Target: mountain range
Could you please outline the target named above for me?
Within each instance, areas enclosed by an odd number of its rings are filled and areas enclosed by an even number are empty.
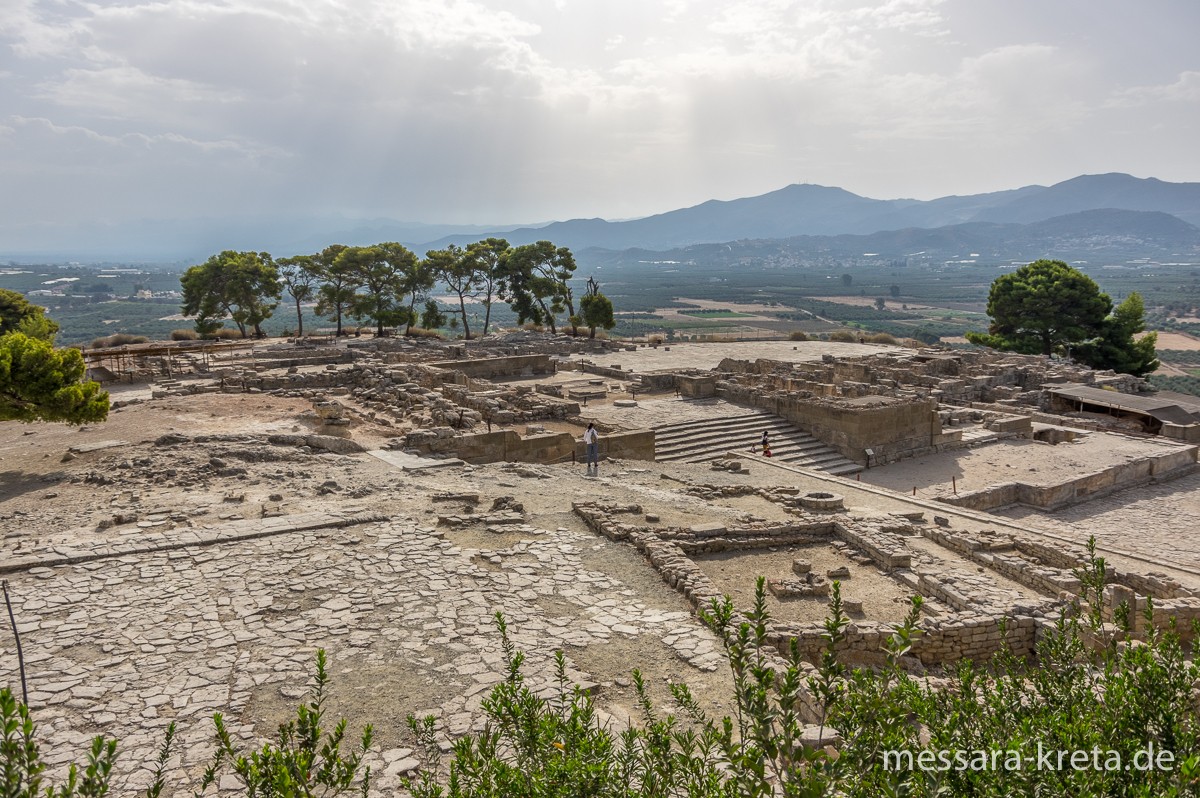
[[[862,197],[840,188],[806,184],[792,185],[763,195],[729,201],[712,200],[692,207],[629,221],[610,222],[600,219],[581,219],[492,233],[516,245],[544,239],[576,249],[592,247],[614,250],[637,248],[660,251],[691,245],[753,239],[780,239],[804,236],[872,235],[886,231],[927,230],[969,223],[1002,223],[1029,224],[1090,211],[1110,209],[1168,214],[1192,226],[1200,225],[1200,183],[1169,183],[1152,178],[1140,179],[1123,173],[1080,176],[1048,187],[1032,186],[1004,191],[923,201],[909,199],[879,200]],[[455,235],[420,244],[420,251],[473,241],[476,237]]]
[[[1200,183],[1174,183],[1116,173],[1081,176],[1049,186],[1028,186],[1011,190],[922,201],[913,199],[878,200],[860,196],[840,188],[808,184],[790,185],[767,194],[728,201],[712,200],[690,207],[633,220],[577,219],[527,227],[426,225],[382,219],[354,222],[334,218],[159,221],[55,233],[53,250],[39,242],[35,233],[0,241],[0,260],[26,257],[195,262],[223,249],[266,250],[277,256],[316,252],[330,243],[360,245],[400,240],[419,254],[451,244],[463,245],[490,236],[501,237],[516,245],[545,239],[578,252],[585,249],[667,251],[696,245],[749,240],[789,240],[794,245],[829,246],[829,239],[840,239],[850,250],[891,251],[926,249],[934,242],[958,242],[967,249],[1005,241],[1003,249],[1036,250],[1054,242],[1071,241],[1085,249],[1117,239],[1166,252],[1191,252],[1200,240]]]

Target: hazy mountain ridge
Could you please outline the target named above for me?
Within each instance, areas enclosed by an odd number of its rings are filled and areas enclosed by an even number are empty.
[[[694,262],[735,264],[749,257],[786,266],[817,257],[856,260],[869,257],[881,262],[903,262],[914,256],[928,262],[963,260],[1002,260],[1027,261],[1043,257],[1120,260],[1135,257],[1185,258],[1200,259],[1200,228],[1164,212],[1099,209],[1064,215],[1029,224],[972,221],[934,228],[908,228],[862,235],[798,236],[781,239],[751,239],[725,243],[697,244],[665,251],[632,250],[616,251],[593,248],[581,251],[579,261],[591,265],[654,261]]]
[[[1029,223],[1083,211],[1108,208],[1136,211],[1159,211],[1173,215],[1193,225],[1200,225],[1200,183],[1169,183],[1153,178],[1139,179],[1121,173],[1081,176],[1054,185],[1032,195],[980,210],[974,221]]]
[[[932,232],[963,224],[1034,225],[1056,219],[1055,226],[1085,224],[1079,230],[1051,233],[1034,227],[1023,232],[1034,237],[1029,246],[1053,236],[1080,239],[1100,234],[1090,226],[1097,218],[1072,215],[1105,210],[1167,214],[1191,225],[1200,224],[1200,183],[1174,183],[1115,173],[1079,176],[1057,184],[930,200],[866,198],[837,187],[797,183],[762,195],[732,200],[711,200],[689,207],[634,220],[576,219],[529,226],[445,225],[400,222],[386,219],[352,220],[337,217],[205,219],[182,221],[137,221],[122,225],[95,225],[70,231],[0,229],[0,259],[47,256],[63,259],[119,259],[199,262],[222,249],[266,250],[277,256],[315,252],[332,243],[360,245],[398,239],[420,254],[452,244],[463,245],[490,236],[501,237],[516,245],[546,239],[578,251],[584,249],[669,251],[699,244],[818,236],[884,236],[861,242],[871,250],[882,248],[869,241],[950,241],[966,235],[976,241],[986,229]],[[1161,220],[1154,224],[1142,218],[1129,235],[1147,237],[1156,249],[1169,249],[1174,241],[1188,241],[1188,233]]]
[[[912,228],[933,229],[972,222],[1028,224],[1088,211],[1107,209],[1166,213],[1192,224],[1200,224],[1200,183],[1168,183],[1153,178],[1141,179],[1122,174],[1081,176],[1049,187],[1035,186],[983,194],[945,197],[927,201],[909,199],[879,200],[865,198],[839,188],[799,184],[754,197],[728,201],[710,201],[691,207],[627,222],[610,223],[597,219],[553,223],[535,230],[528,228],[495,233],[517,245],[544,238],[574,248],[598,247],[608,249],[637,248],[663,250],[702,243],[715,243],[747,239],[779,239],[800,236],[866,235]],[[453,236],[422,244],[422,248],[439,248],[451,243],[465,244],[467,237]]]

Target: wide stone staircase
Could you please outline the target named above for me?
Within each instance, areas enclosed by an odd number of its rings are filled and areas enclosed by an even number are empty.
[[[701,419],[655,427],[655,461],[706,462],[720,458],[728,452],[744,453],[748,456],[761,456],[761,438],[764,430],[768,431],[773,459],[838,475],[854,474],[862,470],[862,466],[849,460],[832,448],[778,416],[760,411],[731,416]]]

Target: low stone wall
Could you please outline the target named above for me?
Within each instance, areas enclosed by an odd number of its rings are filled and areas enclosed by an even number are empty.
[[[503,357],[495,357],[442,361],[433,362],[428,365],[443,369],[460,372],[470,378],[486,378],[539,375],[554,373],[554,367],[548,354],[532,354]]]
[[[608,367],[599,366],[590,362],[584,362],[582,365],[582,372],[611,378],[625,380],[630,379],[633,375],[621,369],[620,365],[615,364]]]
[[[956,533],[940,528],[922,529],[922,534],[942,546],[1021,584],[1048,595],[1056,595],[1065,590],[1077,594],[1079,583],[1072,571],[1085,563],[1084,552],[1059,547],[1054,549],[1039,542],[1024,538],[996,535],[981,537]],[[1012,552],[1020,552],[1024,557]]]
[[[898,534],[884,529],[878,524],[863,522],[844,522],[839,525],[840,536],[864,552],[883,570],[888,571],[898,568],[908,568],[911,564],[911,552]]]
[[[1029,657],[1034,651],[1039,619],[1031,617],[972,613],[958,616],[952,620],[924,619],[919,623],[920,634],[914,637],[910,653],[927,666],[967,659],[982,662],[999,652],[1006,643],[1017,657]],[[874,622],[856,622],[847,627],[845,640],[838,647],[838,653],[866,664],[876,664],[882,661],[881,647],[894,630],[891,625]],[[817,662],[826,646],[821,636],[825,628],[819,623],[801,624],[776,624],[769,633],[772,644],[785,651],[794,637],[804,660]]]
[[[653,430],[646,429],[608,433],[602,435],[597,442],[601,456],[622,459],[654,461],[655,457],[655,434]],[[586,445],[581,441],[574,438],[576,457],[581,463],[586,460]]]
[[[716,375],[696,376],[678,375],[676,382],[680,395],[685,398],[706,398],[715,396],[717,380]]]
[[[679,373],[672,371],[660,371],[656,372],[642,372],[635,376],[638,390],[655,392],[660,391],[671,391],[676,390]]]
[[[993,432],[1006,434],[1021,435],[1028,435],[1033,433],[1031,420],[1028,416],[1008,414],[1004,414],[995,418],[990,419],[985,422],[985,427]]]
[[[937,497],[939,502],[969,509],[985,511],[1013,504],[1021,504],[1048,510],[1055,510],[1132,486],[1156,480],[1165,480],[1188,474],[1197,464],[1197,447],[1188,447],[1152,457],[1140,458],[1102,470],[1080,475],[1056,485],[1032,485],[1020,482],[1005,482],[976,491],[964,492],[954,496]]]
[[[412,441],[411,447],[421,454],[440,454],[457,457],[473,464],[500,462],[552,463],[570,460],[573,453],[579,462],[584,461],[586,451],[583,443],[570,433],[545,433],[522,436],[513,430],[498,430],[492,432],[434,437],[430,440]],[[601,456],[640,460],[654,460],[654,430],[635,430],[602,436],[599,442]]]
[[[1159,602],[1153,604],[1152,622],[1155,628],[1162,629],[1174,628],[1183,643],[1192,642],[1195,638],[1195,622],[1200,620],[1200,598],[1194,597],[1190,597]]]
[[[1164,437],[1188,443],[1200,443],[1200,424],[1195,424],[1181,425],[1169,423],[1164,423],[1159,433]]]

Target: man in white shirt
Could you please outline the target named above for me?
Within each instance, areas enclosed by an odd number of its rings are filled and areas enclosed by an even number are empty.
[[[586,449],[586,456],[587,468],[590,472],[593,468],[598,469],[598,433],[593,423],[589,423],[583,435],[583,439]]]

